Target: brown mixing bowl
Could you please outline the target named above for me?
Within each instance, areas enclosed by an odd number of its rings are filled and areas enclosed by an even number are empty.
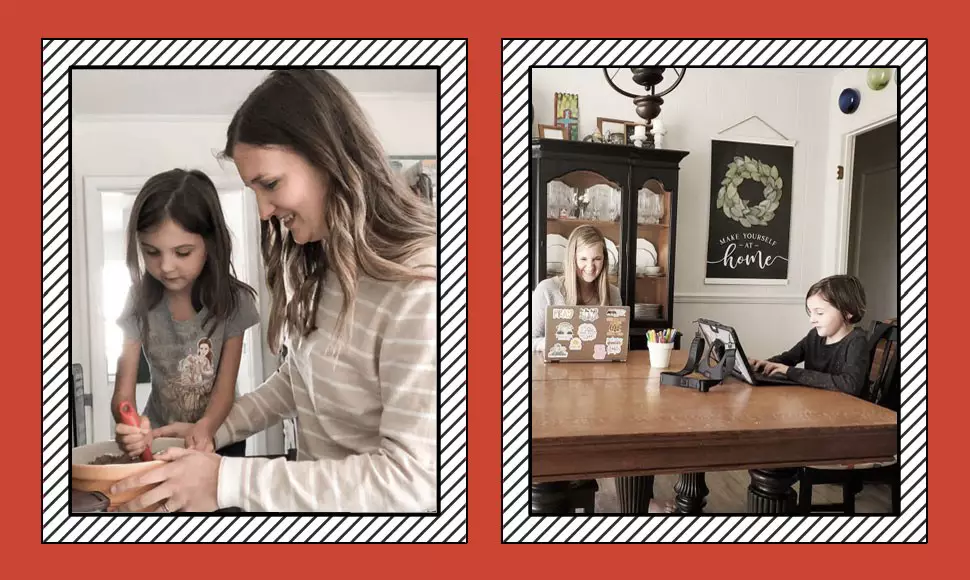
[[[103,493],[110,499],[109,511],[117,511],[120,506],[129,502],[157,485],[144,486],[114,495],[109,492],[111,486],[122,479],[154,469],[164,464],[162,460],[112,465],[91,465],[90,463],[102,455],[118,455],[123,453],[113,440],[76,447],[72,451],[71,484],[73,489],[90,492],[95,491]],[[152,453],[156,454],[170,447],[184,447],[184,440],[180,438],[155,438],[152,444]],[[140,511],[153,511],[161,505],[157,504]]]

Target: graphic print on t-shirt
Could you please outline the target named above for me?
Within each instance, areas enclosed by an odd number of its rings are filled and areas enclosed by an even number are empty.
[[[168,406],[176,416],[175,420],[187,422],[194,422],[199,420],[204,414],[212,388],[215,374],[211,341],[207,338],[200,338],[197,344],[197,352],[188,354],[178,362],[179,377],[171,380],[166,395]]]

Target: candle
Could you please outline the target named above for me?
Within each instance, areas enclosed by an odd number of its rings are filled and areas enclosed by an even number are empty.
[[[635,125],[634,137],[641,138],[646,138],[646,126],[638,124],[639,125]]]
[[[664,137],[666,133],[666,130],[662,121],[658,118],[653,121],[652,126],[652,133],[654,137],[655,148],[659,149],[663,148]]]

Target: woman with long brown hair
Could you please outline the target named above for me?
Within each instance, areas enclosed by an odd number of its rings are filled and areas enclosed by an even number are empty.
[[[262,223],[262,252],[272,304],[267,337],[274,351],[284,344],[287,353],[281,368],[253,393],[238,400],[215,437],[216,445],[244,439],[291,416],[297,418],[298,460],[251,458],[226,460],[194,451],[175,450],[159,456],[172,462],[150,473],[163,484],[131,503],[130,509],[163,501],[167,511],[201,511],[234,507],[249,511],[430,512],[437,506],[437,315],[436,214],[391,170],[385,153],[354,97],[332,74],[318,70],[282,70],[273,72],[241,105],[228,127],[225,153],[235,164],[245,184],[255,192]],[[175,425],[157,433],[178,435],[183,426]],[[135,477],[124,486],[142,483]]]

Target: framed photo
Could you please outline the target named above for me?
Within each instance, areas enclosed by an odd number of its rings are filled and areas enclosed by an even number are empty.
[[[567,93],[555,93],[554,98],[554,103],[555,125],[563,127],[565,132],[565,139],[570,140],[580,140],[579,131],[579,99],[577,94]]]
[[[598,117],[597,120],[597,128],[606,142],[612,144],[625,145],[629,143],[627,135],[632,139],[634,123],[622,120]],[[628,130],[628,125],[631,126]]]
[[[568,139],[565,127],[558,125],[552,125],[538,124],[539,137],[545,139],[568,140]]]

